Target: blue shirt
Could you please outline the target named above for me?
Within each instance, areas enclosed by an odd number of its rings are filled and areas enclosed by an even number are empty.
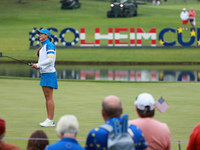
[[[107,141],[109,132],[106,130],[100,127],[98,127],[93,129],[89,132],[86,143],[86,149],[89,150],[106,150],[107,148]],[[141,129],[134,125],[131,125],[130,128],[132,131],[134,135],[133,140],[134,138],[135,149],[138,150],[146,149],[148,146],[145,139],[143,134],[141,130]],[[104,123],[108,124],[111,124],[111,118]],[[121,120],[120,116],[115,118]]]
[[[62,138],[60,141],[53,144],[47,146],[44,150],[84,150],[86,149],[81,146],[79,144],[76,140],[77,139],[69,138]]]

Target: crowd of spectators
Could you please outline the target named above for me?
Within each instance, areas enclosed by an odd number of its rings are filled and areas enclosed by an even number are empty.
[[[142,93],[136,97],[135,106],[138,117],[137,119],[129,120],[126,115],[125,118],[121,117],[123,113],[123,109],[121,101],[119,97],[112,95],[107,96],[103,99],[102,104],[101,114],[106,124],[97,127],[90,130],[86,139],[85,147],[81,146],[76,139],[78,132],[79,128],[79,124],[76,116],[72,115],[65,115],[60,118],[57,124],[56,129],[57,134],[60,139],[59,141],[53,144],[49,144],[48,136],[46,134],[43,130],[37,130],[32,133],[28,141],[27,146],[27,150],[92,150],[107,150],[112,149],[112,138],[110,138],[111,132],[114,136],[114,132],[118,134],[121,134],[121,129],[125,131],[123,125],[127,128],[127,133],[131,141],[127,142],[127,145],[123,145],[123,148],[119,147],[121,143],[117,143],[119,148],[126,150],[125,146],[132,146],[131,150],[171,150],[171,134],[169,129],[166,123],[163,123],[157,120],[153,119],[155,112],[155,107],[154,105],[155,101],[152,95],[148,93]],[[200,149],[200,123],[194,129],[190,136],[188,145],[186,150],[191,150]],[[19,150],[21,149],[17,146],[3,142],[3,137],[5,136],[6,128],[6,123],[4,119],[0,118],[0,150]],[[102,126],[107,126],[111,129],[110,131]]]

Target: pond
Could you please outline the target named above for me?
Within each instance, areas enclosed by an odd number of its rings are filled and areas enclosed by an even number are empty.
[[[153,66],[82,66],[78,65],[80,66],[73,65],[75,66],[61,65],[56,65],[57,75],[58,79],[66,79],[89,80],[105,80],[128,81],[181,81],[196,81],[196,82],[200,81],[200,72],[198,69],[198,67],[194,67],[194,69],[191,69],[191,67],[171,67],[161,66],[157,67]],[[33,69],[29,66],[22,64],[0,64],[0,76],[14,76],[21,77],[40,78],[40,74],[38,70]]]

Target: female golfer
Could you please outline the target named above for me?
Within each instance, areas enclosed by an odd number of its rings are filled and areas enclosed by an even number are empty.
[[[40,123],[40,126],[45,127],[50,127],[55,126],[55,123],[53,119],[54,115],[54,107],[55,107],[53,99],[53,89],[58,89],[57,80],[56,70],[55,67],[56,53],[56,49],[53,43],[51,43],[51,36],[50,31],[46,29],[41,29],[43,30],[37,30],[36,33],[39,34],[39,38],[42,44],[42,46],[38,49],[36,54],[38,57],[39,58],[38,63],[34,64],[33,62],[32,64],[32,68],[39,69],[41,74],[40,86],[42,86],[42,88],[46,101],[47,118],[44,122]]]

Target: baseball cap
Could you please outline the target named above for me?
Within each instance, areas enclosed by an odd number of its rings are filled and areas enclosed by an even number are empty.
[[[43,30],[36,30],[37,35],[38,34],[42,33],[48,35],[49,38],[51,38],[51,34],[49,30],[45,29],[41,29]]]
[[[187,10],[185,9],[187,8],[183,8],[183,11]]]
[[[141,94],[137,96],[135,103],[136,107],[141,110],[145,110],[145,107],[148,106],[149,106],[151,111],[152,110],[155,108],[154,105],[155,101],[152,95],[148,93],[141,93]]]
[[[0,134],[4,133],[6,129],[6,126],[5,128],[6,124],[4,119],[0,118]]]

